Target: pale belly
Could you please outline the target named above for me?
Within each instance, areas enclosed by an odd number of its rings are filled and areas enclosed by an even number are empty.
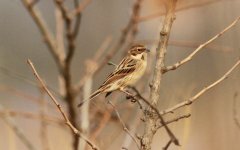
[[[137,70],[132,73],[133,74],[125,78],[129,78],[127,79],[128,81],[128,85],[126,86],[133,86],[143,75],[145,73],[147,64],[145,63],[141,64],[141,67]]]
[[[142,67],[140,67],[131,74],[125,77],[124,78],[124,79],[119,80],[111,84],[111,86],[109,86],[105,92],[109,92],[111,91],[118,90],[120,88],[124,88],[128,86],[132,86],[142,77],[145,72],[147,64],[147,63],[144,62],[143,64],[138,64]]]

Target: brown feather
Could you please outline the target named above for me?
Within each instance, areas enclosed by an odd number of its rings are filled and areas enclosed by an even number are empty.
[[[118,81],[118,80],[123,78],[133,72],[134,72],[135,68],[134,67],[132,68],[121,69],[115,72],[114,72],[111,74],[109,76],[99,89],[103,89],[104,88],[108,85],[116,81]]]

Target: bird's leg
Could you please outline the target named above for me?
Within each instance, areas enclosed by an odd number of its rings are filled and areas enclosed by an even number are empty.
[[[126,90],[122,88],[119,89],[119,90],[124,93],[133,98],[136,96]]]
[[[128,98],[129,97],[130,99],[131,97],[131,102],[136,102],[140,105],[139,106],[141,110],[143,108],[141,104],[135,95],[134,95],[126,90],[122,88],[119,89],[119,90],[124,93],[127,94],[127,97],[128,95],[127,100]]]

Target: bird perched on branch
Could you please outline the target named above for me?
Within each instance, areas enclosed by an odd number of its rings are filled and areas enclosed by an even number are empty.
[[[136,44],[131,47],[128,52],[127,56],[124,57],[121,62],[117,65],[115,70],[109,75],[105,81],[88,99],[84,100],[79,104],[78,103],[78,107],[82,106],[86,101],[89,101],[93,99],[97,96],[102,93],[106,93],[106,97],[112,93],[113,91],[118,90],[125,92],[124,90],[126,87],[134,85],[137,81],[141,78],[145,71],[147,66],[147,52],[149,52],[149,49],[148,49],[142,45],[138,44]]]

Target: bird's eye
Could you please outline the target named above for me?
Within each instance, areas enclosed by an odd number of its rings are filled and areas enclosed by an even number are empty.
[[[137,51],[140,51],[142,49],[137,49]]]

